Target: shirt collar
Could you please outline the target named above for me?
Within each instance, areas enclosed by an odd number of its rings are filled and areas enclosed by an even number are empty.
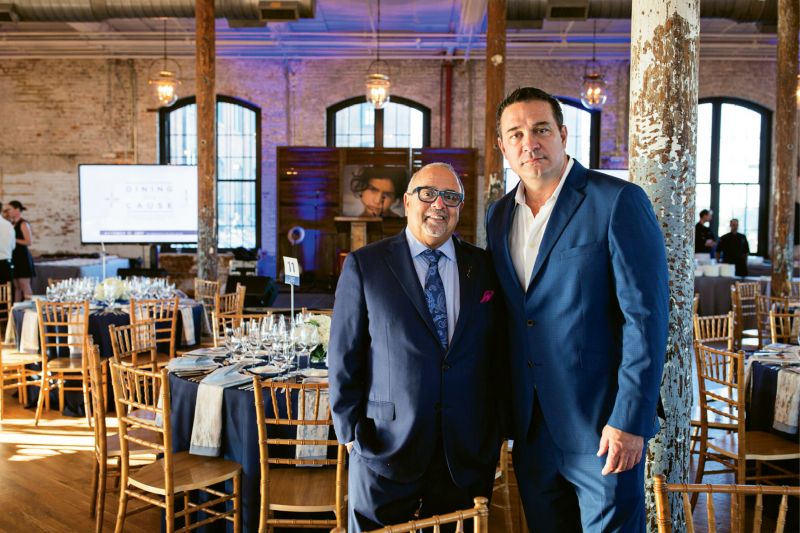
[[[566,180],[566,177],[572,169],[574,163],[574,159],[568,156],[568,163],[559,179],[559,183],[549,199],[548,198],[547,203],[552,203],[556,201],[563,187]],[[524,184],[521,179],[515,195],[515,202],[519,205],[526,205],[525,189]]]
[[[429,249],[415,237],[408,226],[405,227],[405,235],[412,257],[416,258],[420,254]],[[452,237],[451,237],[437,249],[444,254],[444,256],[453,261],[456,261],[454,243]]]

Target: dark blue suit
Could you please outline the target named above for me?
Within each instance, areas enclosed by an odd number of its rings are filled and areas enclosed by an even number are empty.
[[[645,442],[659,430],[656,412],[666,346],[668,319],[668,279],[664,242],[649,199],[639,186],[584,168],[575,160],[548,221],[527,291],[522,288],[513,265],[508,242],[514,215],[516,189],[494,204],[487,218],[487,238],[507,306],[515,463],[522,493],[529,491],[526,512],[529,522],[537,521],[538,530],[548,530],[548,523],[532,515],[540,504],[558,514],[561,503],[545,501],[543,482],[529,458],[543,453],[543,445],[565,461],[561,476],[578,488],[581,512],[585,517],[591,510],[590,498],[581,497],[581,484],[623,483],[630,476],[641,478],[641,465],[633,472],[600,477],[604,460],[599,459],[567,473],[569,459],[583,454],[585,461],[597,452],[605,424],[644,437]],[[605,522],[596,530],[637,530]],[[566,525],[557,526],[557,516],[551,527],[564,530]],[[597,491],[621,490],[598,486]],[[584,520],[583,529],[596,528]],[[580,470],[586,470],[590,475],[584,480]],[[534,469],[524,474],[519,467]],[[609,514],[608,504],[600,512]]]
[[[375,509],[403,496],[400,487],[420,482],[438,458],[456,486],[480,496],[490,491],[499,447],[496,384],[503,353],[495,350],[498,338],[491,336],[492,326],[502,305],[488,253],[455,238],[460,294],[460,308],[453,336],[446,352],[438,340],[404,233],[362,248],[348,255],[337,287],[329,350],[329,375],[332,412],[339,442],[355,441],[351,459],[351,504]],[[354,493],[353,467],[357,462],[360,476],[370,476],[370,485],[381,484],[381,489],[372,494]]]

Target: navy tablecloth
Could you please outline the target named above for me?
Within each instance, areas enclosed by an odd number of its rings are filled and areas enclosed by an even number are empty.
[[[748,430],[771,432],[791,440],[800,440],[800,434],[789,434],[773,428],[778,375],[781,366],[760,363],[754,360],[751,369],[751,390],[746,423]]]

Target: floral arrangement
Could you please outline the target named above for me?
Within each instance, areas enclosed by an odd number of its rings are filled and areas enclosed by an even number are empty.
[[[108,278],[97,284],[94,291],[94,298],[99,301],[112,302],[118,300],[124,300],[129,299],[130,293],[129,284],[118,277]]]
[[[311,360],[314,362],[322,362],[326,360],[330,335],[331,321],[331,317],[327,315],[315,314],[311,314],[305,322],[316,327],[319,335],[320,343],[311,353]]]

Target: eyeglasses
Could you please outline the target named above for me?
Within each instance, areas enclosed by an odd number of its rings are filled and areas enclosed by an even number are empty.
[[[434,203],[438,197],[441,197],[446,207],[457,207],[464,201],[464,194],[455,191],[449,190],[440,191],[433,187],[427,186],[419,186],[412,190],[410,194],[416,194],[421,201],[427,203]]]

